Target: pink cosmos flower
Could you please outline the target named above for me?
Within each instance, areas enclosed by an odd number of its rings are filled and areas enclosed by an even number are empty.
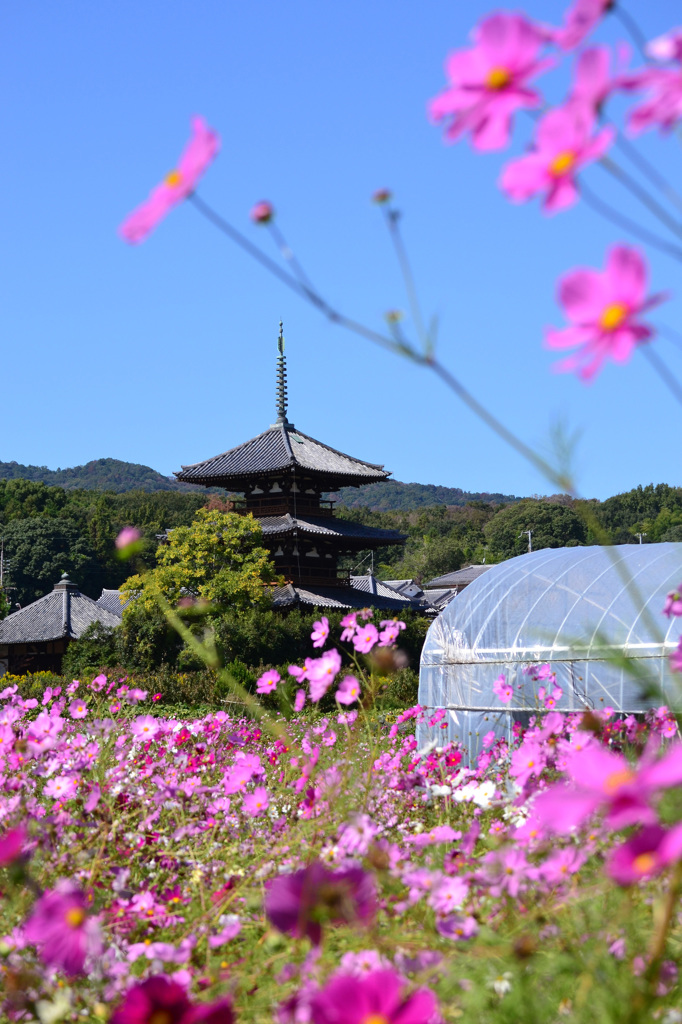
[[[44,791],[44,795],[51,798],[59,800],[68,800],[75,797],[77,790],[78,780],[72,776],[61,775],[51,778],[46,785]]]
[[[366,623],[362,626],[358,626],[357,630],[352,640],[355,650],[361,653],[368,653],[377,642],[379,638],[379,633],[376,627],[370,623]]]
[[[256,692],[259,694],[267,694],[275,691],[281,678],[279,674],[276,670],[267,670],[257,681],[257,685]]]
[[[346,676],[338,687],[335,696],[336,701],[341,704],[350,705],[361,698],[361,690],[357,679],[352,676]]]
[[[13,863],[21,857],[24,845],[27,838],[27,833],[25,827],[21,826],[16,828],[5,831],[0,838],[0,866],[6,866]]]
[[[509,773],[516,781],[519,786],[525,786],[531,777],[540,775],[546,763],[546,758],[542,747],[531,740],[526,740],[512,755]]]
[[[374,917],[376,910],[376,893],[372,877],[357,866],[334,872],[330,871],[318,861],[314,861],[309,865],[290,874],[280,875],[266,884],[265,912],[270,922],[280,931],[299,937],[307,936],[315,945],[319,945],[322,935],[321,921],[328,920],[332,923],[368,922]]]
[[[471,916],[464,916],[457,914],[450,914],[436,919],[436,930],[444,937],[458,941],[464,941],[474,936],[478,933],[478,924],[475,918]]]
[[[151,740],[156,736],[159,730],[159,725],[156,719],[149,714],[144,716],[139,716],[133,720],[130,726],[130,732],[135,740]]]
[[[579,197],[575,174],[584,166],[602,157],[615,138],[615,129],[608,127],[593,135],[594,117],[585,104],[570,104],[551,110],[540,121],[536,130],[534,149],[528,154],[506,165],[500,180],[501,189],[514,201],[523,202],[542,192],[544,196],[543,208],[546,213],[554,213],[572,206]]]
[[[671,30],[667,33],[649,42],[646,46],[646,51],[649,56],[656,60],[664,62],[673,61],[682,61],[682,26]]]
[[[115,546],[120,551],[127,548],[136,543],[141,539],[141,534],[135,527],[124,527],[119,533],[115,540]]]
[[[301,711],[305,703],[306,695],[304,689],[299,689],[296,693],[294,704],[294,710],[297,714]]]
[[[357,613],[353,612],[349,613],[341,619],[341,626],[344,627],[340,638],[342,642],[346,642],[351,641],[357,627]]]
[[[330,687],[341,667],[341,657],[336,649],[328,650],[320,659],[306,659],[306,670],[310,688],[310,697],[313,702],[318,702]]]
[[[647,268],[643,255],[636,249],[620,244],[609,251],[605,270],[601,272],[587,268],[574,270],[562,278],[559,288],[559,301],[572,325],[562,330],[548,329],[546,333],[546,346],[551,349],[578,348],[574,354],[556,364],[554,368],[556,372],[576,371],[581,380],[590,381],[599,371],[608,357],[621,364],[629,359],[636,345],[649,340],[653,335],[652,329],[637,319],[639,315],[664,300],[665,296],[661,294],[646,298]]]
[[[87,707],[83,701],[79,700],[73,700],[69,707],[69,713],[73,719],[81,719],[87,717]]]
[[[253,792],[244,796],[243,803],[243,809],[245,813],[253,817],[257,817],[265,813],[269,806],[269,796],[267,790],[263,787],[256,787]]]
[[[249,215],[251,220],[257,224],[268,224],[273,218],[275,213],[273,205],[268,201],[263,200],[255,204],[252,208]]]
[[[32,914],[24,927],[24,936],[27,942],[37,946],[41,957],[47,965],[59,968],[72,976],[83,972],[86,958],[98,956],[101,951],[101,938],[97,922],[87,916],[87,901],[85,895],[70,881],[62,880],[57,883],[52,891],[46,891],[35,903]]]
[[[598,115],[610,94],[621,85],[621,80],[630,56],[630,49],[624,44],[619,44],[616,50],[617,59],[616,66],[616,74],[612,77],[610,70],[611,56],[609,48],[604,46],[594,46],[582,51],[575,61],[572,86],[569,97],[570,104],[584,105],[593,115]]]
[[[663,610],[663,614],[670,618],[682,616],[682,583],[676,590],[668,593]]]
[[[191,124],[192,135],[181,156],[176,168],[169,172],[164,179],[151,193],[148,199],[129,215],[120,227],[119,232],[123,239],[133,245],[143,241],[172,208],[192,194],[199,180],[218,153],[220,146],[219,135],[208,126],[202,117],[194,117]]]
[[[677,648],[669,655],[670,665],[673,672],[682,672],[682,638],[680,638]]]
[[[312,646],[315,648],[323,647],[329,634],[329,622],[327,617],[323,616],[320,621],[315,621],[313,631],[311,634]]]
[[[406,997],[404,979],[394,970],[377,970],[364,975],[342,974],[333,977],[326,987],[315,994],[311,1002],[311,1013],[313,1024],[428,1024],[436,1015],[438,1008],[436,998],[430,990],[420,989]]]
[[[658,874],[668,866],[682,858],[682,824],[677,825],[668,831],[657,824],[653,824],[640,830],[612,852],[607,863],[607,872],[619,884],[625,886],[634,884],[641,880]]]
[[[155,1024],[158,1020],[166,1024],[181,1024],[191,1005],[184,987],[162,976],[154,976],[139,984],[135,984],[126,992],[122,1004],[114,1011],[109,1024]]]
[[[510,702],[513,696],[513,687],[508,683],[504,674],[502,674],[493,682],[493,691],[502,702],[506,704]]]
[[[565,14],[563,27],[558,29],[550,30],[550,38],[562,49],[566,51],[574,49],[591,33],[605,15],[614,5],[614,0],[576,0]]]
[[[474,31],[475,46],[471,49],[455,51],[447,59],[446,72],[451,84],[429,104],[429,113],[435,123],[448,122],[445,135],[447,141],[457,141],[466,131],[471,131],[473,145],[477,150],[488,151],[502,148],[509,143],[512,116],[517,110],[537,108],[541,103],[541,95],[527,86],[527,82],[546,69],[552,62],[538,58],[544,40],[541,31],[520,14],[501,12],[485,18]]]

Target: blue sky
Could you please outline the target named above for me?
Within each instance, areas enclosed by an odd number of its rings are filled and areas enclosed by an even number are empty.
[[[426,101],[443,86],[442,63],[449,50],[465,45],[469,28],[491,8],[477,0],[311,2],[174,2],[8,1],[4,6],[0,63],[2,162],[2,432],[0,460],[65,467],[106,456],[147,464],[165,473],[237,445],[273,422],[277,322],[285,321],[290,385],[290,416],[299,429],[360,458],[385,463],[397,479],[519,494],[550,493],[553,487],[497,439],[431,375],[331,325],[234,248],[187,205],[175,210],[144,245],[130,249],[117,238],[116,226],[173,164],[187,139],[190,115],[201,112],[222,135],[222,152],[201,185],[199,194],[266,249],[271,239],[248,222],[252,203],[266,197],[277,207],[280,226],[320,290],[347,314],[379,328],[386,309],[407,307],[401,281],[372,192],[383,185],[394,190],[424,309],[440,318],[439,358],[523,439],[547,452],[554,423],[580,435],[573,459],[579,491],[600,498],[648,481],[682,484],[678,451],[679,409],[640,354],[626,367],[610,366],[592,386],[549,372],[553,357],[542,348],[543,328],[562,321],[554,296],[557,276],[576,265],[600,266],[608,245],[630,239],[583,207],[546,219],[534,204],[512,207],[496,188],[500,169],[527,141],[529,124],[519,120],[512,150],[502,155],[476,155],[466,143],[447,147],[425,116]],[[648,38],[677,23],[674,0],[629,3]],[[680,141],[649,134],[641,140],[643,152],[673,179],[680,180]],[[679,292],[679,269],[670,258],[651,255],[652,289]],[[587,173],[592,187],[633,214],[636,209],[597,167]],[[558,24],[564,4],[537,0],[525,6],[529,14]],[[560,99],[568,71],[564,67],[541,81],[550,102]],[[661,339],[658,352],[677,377],[682,367],[682,350]],[[651,320],[680,326],[680,298],[674,297]],[[614,22],[602,27],[594,38],[614,42],[623,34]]]

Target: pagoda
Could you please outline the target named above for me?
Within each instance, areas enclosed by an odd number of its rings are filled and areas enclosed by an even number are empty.
[[[287,418],[287,374],[281,321],[278,343],[276,422],[256,437],[208,460],[184,467],[174,475],[182,482],[209,487],[220,487],[244,496],[233,500],[234,511],[253,514],[262,527],[264,541],[279,574],[285,578],[285,586],[276,588],[273,600],[275,607],[299,603],[327,607],[351,608],[369,605],[393,609],[405,609],[411,602],[370,575],[358,577],[339,571],[340,556],[405,542],[406,537],[396,531],[368,527],[335,517],[333,501],[324,496],[344,486],[356,486],[383,481],[391,475],[383,466],[362,461],[333,449],[299,430]]]

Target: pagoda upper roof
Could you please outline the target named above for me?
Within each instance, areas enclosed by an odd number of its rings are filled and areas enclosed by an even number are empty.
[[[367,526],[335,517],[293,516],[287,513],[279,516],[260,517],[258,521],[265,536],[279,537],[289,534],[311,534],[350,542],[355,546],[370,542],[386,545],[404,543],[408,536],[397,531]]]
[[[326,491],[345,485],[358,485],[385,480],[391,474],[380,465],[359,460],[330,447],[296,429],[284,418],[256,437],[214,457],[192,465],[182,467],[181,471],[174,474],[179,481],[208,486],[225,486],[234,490],[240,490],[240,482],[247,484],[258,479],[297,470],[305,477],[319,477]]]

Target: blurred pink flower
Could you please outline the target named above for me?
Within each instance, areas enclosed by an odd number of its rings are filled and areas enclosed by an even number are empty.
[[[668,617],[677,617],[682,616],[682,583],[676,590],[668,593],[662,613]]]
[[[670,665],[673,672],[682,672],[682,638],[680,638],[677,648],[669,655]]]
[[[608,357],[621,364],[629,359],[636,345],[649,340],[653,335],[652,329],[637,319],[639,315],[661,302],[667,297],[661,294],[646,298],[647,268],[644,256],[636,249],[623,245],[613,246],[608,255],[604,272],[586,268],[573,270],[561,279],[559,287],[559,301],[572,325],[560,330],[549,328],[546,333],[546,346],[551,349],[578,348],[574,354],[554,365],[555,372],[576,371],[581,380],[590,381],[599,371]]]
[[[253,206],[250,212],[250,217],[253,222],[257,224],[268,224],[273,218],[275,213],[273,205],[268,201],[260,201]]]
[[[446,62],[446,74],[452,84],[430,102],[429,113],[435,123],[448,122],[445,133],[446,141],[455,141],[470,130],[474,147],[482,151],[501,149],[509,143],[512,116],[517,110],[537,108],[541,103],[541,96],[525,84],[551,65],[551,61],[538,59],[544,40],[542,32],[522,15],[502,11],[484,19],[474,31],[474,48],[452,52]]]
[[[354,974],[339,974],[332,978],[325,987],[313,996],[311,1004],[311,1013],[313,1024],[427,1024],[437,1018],[437,1002],[435,996],[429,989],[419,989],[406,996],[404,979],[395,970],[375,970],[361,976]]]
[[[69,713],[73,719],[84,719],[87,715],[87,707],[85,702],[77,699],[77,700],[72,701],[69,707]]]
[[[110,1018],[110,1024],[154,1024],[159,1021],[165,1024],[181,1024],[191,1005],[184,987],[177,983],[162,976],[154,976],[138,984],[134,984],[125,994],[123,1001]]]
[[[259,694],[268,694],[276,690],[277,686],[281,678],[279,674],[276,670],[268,670],[258,678],[256,692]]]
[[[612,92],[620,87],[631,52],[625,43],[620,43],[616,49],[616,73],[612,76],[610,71],[611,53],[607,46],[595,46],[582,51],[576,59],[574,67],[573,82],[569,96],[569,104],[583,104],[593,115],[598,115],[605,101]]]
[[[662,62],[673,61],[678,61],[682,62],[682,27],[677,27],[649,42],[646,46],[646,51],[648,55],[654,59]]]
[[[505,675],[501,674],[493,683],[493,691],[504,704],[509,703],[513,696],[513,687],[508,683]]]
[[[119,533],[115,540],[115,545],[118,550],[124,549],[135,543],[141,539],[141,534],[135,527],[124,527]]]
[[[139,740],[150,740],[154,738],[158,732],[159,728],[157,720],[151,715],[139,716],[131,722],[130,731],[134,739]]]
[[[306,695],[304,689],[299,689],[296,693],[294,704],[294,709],[296,713],[299,713],[302,709],[305,703]]]
[[[554,109],[542,118],[537,126],[534,149],[526,155],[505,165],[500,181],[501,189],[514,201],[523,202],[542,192],[544,193],[543,209],[549,214],[566,209],[575,203],[579,196],[576,180],[577,173],[584,166],[602,157],[615,138],[615,129],[608,127],[593,135],[594,117],[585,104],[570,104]]]
[[[634,884],[645,878],[658,874],[670,864],[682,859],[682,825],[678,824],[670,830],[663,829],[657,823],[642,829],[611,852],[607,864],[607,872],[619,884],[625,886]]]
[[[270,922],[280,931],[299,937],[307,936],[316,946],[320,944],[322,936],[321,921],[326,919],[331,923],[353,923],[357,921],[368,922],[373,919],[376,911],[376,892],[372,876],[361,868],[353,866],[337,872],[329,871],[320,861],[314,861],[308,865],[294,872],[280,875],[266,884],[265,912]]]
[[[148,198],[128,216],[119,229],[119,233],[124,240],[134,245],[143,241],[172,208],[191,195],[200,179],[219,151],[220,145],[219,135],[208,126],[202,117],[194,117],[191,124],[192,135],[183,152],[176,168],[169,172],[161,183],[155,187]]]
[[[315,621],[313,631],[311,634],[312,646],[315,648],[323,647],[329,634],[329,622],[327,617],[323,616],[320,621]]]
[[[265,787],[256,787],[253,792],[245,795],[243,799],[243,809],[245,813],[253,817],[259,816],[265,813],[269,806],[269,796]]]
[[[346,676],[336,690],[335,699],[339,704],[349,705],[360,699],[361,695],[360,687],[356,678],[352,676]]]
[[[101,939],[98,925],[87,913],[87,903],[85,895],[71,881],[61,880],[55,886],[53,890],[45,892],[34,905],[32,914],[24,927],[24,936],[26,941],[37,946],[42,960],[49,966],[60,968],[70,975],[83,973],[86,958],[97,956],[101,951]]]
[[[328,651],[318,659],[306,659],[306,671],[310,686],[310,697],[313,702],[319,701],[329,688],[341,668],[341,658],[336,649]]]
[[[20,858],[27,838],[27,834],[26,829],[22,826],[5,831],[0,838],[0,866],[7,866]]]
[[[77,790],[78,780],[73,776],[60,775],[49,779],[44,790],[44,795],[57,800],[69,800],[75,797]]]
[[[550,30],[551,39],[562,49],[567,51],[575,48],[589,35],[607,13],[614,5],[615,0],[575,0],[564,16],[564,24],[561,28]]]
[[[357,613],[349,613],[341,619],[340,625],[344,627],[340,638],[343,643],[351,640],[357,627]]]

